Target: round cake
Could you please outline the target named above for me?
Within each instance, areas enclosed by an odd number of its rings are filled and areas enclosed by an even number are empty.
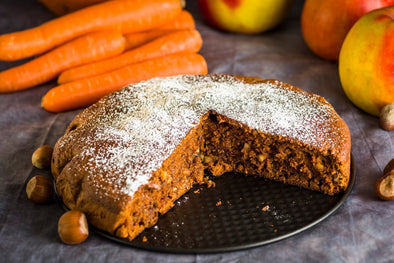
[[[234,172],[255,175],[331,195],[345,191],[348,187],[350,174],[350,134],[347,126],[334,109],[324,98],[276,80],[264,80],[256,78],[218,74],[214,75],[191,75],[152,79],[128,86],[105,97],[76,116],[55,146],[52,161],[52,172],[56,181],[57,193],[68,208],[83,211],[91,224],[116,236],[132,240],[147,227],[151,227],[157,222],[159,215],[167,212],[177,199],[197,184],[209,184],[211,176],[220,176],[227,172]]]

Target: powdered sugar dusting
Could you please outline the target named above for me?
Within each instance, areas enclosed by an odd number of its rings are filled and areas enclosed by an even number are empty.
[[[78,128],[77,137],[71,133],[65,136],[74,136],[75,139],[84,140],[84,146],[80,154],[91,157],[86,163],[93,181],[95,176],[114,186],[114,190],[131,196],[142,185],[147,183],[152,174],[172,152],[188,132],[192,128],[199,122],[200,117],[208,111],[213,110],[262,131],[288,137],[314,146],[331,148],[335,143],[338,131],[330,130],[332,118],[337,121],[337,116],[330,105],[319,100],[318,96],[292,90],[272,84],[259,83],[253,84],[246,84],[229,76],[177,76],[179,77],[158,78],[129,86],[102,99],[98,104],[106,106],[98,108],[89,121]],[[327,142],[332,145],[321,145]],[[106,147],[101,149],[104,142]]]

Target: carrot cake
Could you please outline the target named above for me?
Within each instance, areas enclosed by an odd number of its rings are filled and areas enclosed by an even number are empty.
[[[76,116],[55,146],[52,161],[52,172],[56,181],[57,192],[67,207],[83,211],[92,225],[113,235],[131,240],[144,230],[157,222],[159,215],[168,212],[176,200],[197,184],[209,183],[209,176],[219,176],[227,172],[234,172],[255,175],[331,195],[345,191],[348,187],[350,172],[350,134],[347,126],[334,109],[324,98],[276,80],[264,80],[256,78],[217,74],[213,75],[191,75],[152,79],[128,86],[105,97]]]

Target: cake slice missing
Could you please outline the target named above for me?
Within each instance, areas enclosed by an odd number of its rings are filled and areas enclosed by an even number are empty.
[[[256,175],[332,195],[346,190],[349,184],[350,170],[350,134],[347,126],[327,101],[320,97],[279,81],[226,75],[200,75],[158,78],[131,85],[102,99],[76,116],[65,132],[55,145],[52,163],[52,172],[56,180],[58,193],[67,207],[85,212],[91,224],[114,235],[131,240],[146,228],[155,225],[160,214],[164,214],[173,206],[175,201],[195,185],[209,183],[207,173],[218,176],[230,171],[240,173]]]

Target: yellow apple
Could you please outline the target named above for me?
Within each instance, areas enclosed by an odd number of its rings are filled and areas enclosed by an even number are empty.
[[[390,6],[372,11],[366,14],[359,19],[350,30],[345,39],[341,49],[338,63],[340,79],[342,86],[347,96],[357,107],[370,114],[378,116],[381,109],[387,104],[394,102],[394,6]]]
[[[199,0],[198,2],[201,13],[208,24],[216,28],[224,31],[247,34],[255,34],[263,32],[273,28],[282,22],[287,14],[292,4],[293,0]]]

